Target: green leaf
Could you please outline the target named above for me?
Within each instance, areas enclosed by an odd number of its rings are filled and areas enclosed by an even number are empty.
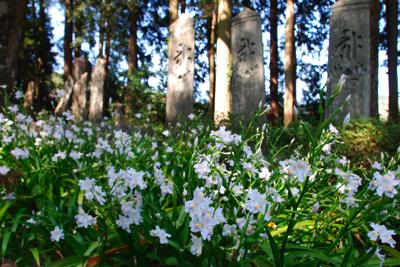
[[[165,260],[166,265],[173,266],[179,266],[179,262],[178,262],[177,258],[173,257],[170,257],[166,259],[166,262]]]
[[[78,256],[71,256],[62,259],[52,264],[47,265],[47,267],[75,267],[80,264],[84,264],[86,260],[86,257]]]
[[[33,256],[35,260],[37,265],[40,266],[40,259],[39,252],[38,248],[34,248],[30,249],[30,251]]]
[[[323,261],[327,263],[331,263],[335,266],[339,266],[341,262],[341,260],[337,258],[324,254],[323,252],[319,250],[297,245],[288,244],[286,250],[289,255],[293,255],[296,257],[300,257],[309,256],[309,257]]]
[[[383,266],[399,266],[400,264],[400,259],[388,258],[390,259],[385,259]],[[373,267],[380,266],[380,261],[379,259],[376,259],[372,260],[368,263],[362,266],[365,267]]]
[[[93,242],[89,247],[84,254],[84,256],[90,256],[95,249],[100,245],[99,241],[95,241],[97,242]]]
[[[11,202],[6,202],[4,206],[0,209],[0,223],[1,221],[1,220],[5,213],[12,204]]]
[[[393,248],[386,246],[382,245],[381,248],[389,254],[395,258],[396,258],[400,259],[400,252]]]
[[[271,249],[275,263],[276,266],[283,266],[281,260],[279,249],[279,248],[273,237],[268,229],[266,229],[266,232],[268,236],[269,243],[271,247]]]
[[[2,256],[4,257],[7,255],[5,254],[6,252],[9,240],[11,235],[11,231],[10,231],[7,229],[4,234],[3,236],[2,249]]]

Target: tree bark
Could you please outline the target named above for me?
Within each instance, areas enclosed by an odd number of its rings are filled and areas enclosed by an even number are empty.
[[[214,121],[218,124],[225,120],[229,119],[229,115],[232,111],[232,96],[230,86],[232,73],[231,52],[231,30],[232,8],[232,0],[218,0],[218,6],[217,47],[217,57],[216,62],[217,66],[216,73],[216,81],[215,104]]]
[[[84,2],[86,1],[79,0],[75,0],[73,8],[74,12],[73,18],[74,40],[74,57],[76,58],[81,56],[82,54],[82,42],[84,37],[83,36],[83,29],[85,21],[84,13],[83,11],[86,7],[87,3]]]
[[[379,48],[379,21],[380,7],[379,0],[370,0],[371,11],[370,16],[370,29],[371,43],[370,47],[371,47],[370,53],[371,61],[370,77],[371,85],[371,91],[370,116],[375,117],[379,117],[378,106],[378,74],[379,62],[378,58]]]
[[[99,27],[99,54],[98,56],[99,58],[103,57],[104,41],[104,27],[105,29],[103,14],[100,14]]]
[[[387,29],[388,51],[387,49],[388,61],[388,68],[389,90],[389,118],[394,121],[398,121],[399,119],[398,87],[397,67],[398,59],[397,45],[398,25],[397,21],[398,15],[398,0],[385,0],[386,9]]]
[[[137,4],[133,4],[130,8],[130,34],[128,42],[128,72],[129,78],[132,78],[136,71],[138,67],[137,56],[138,51],[137,38],[137,31],[138,27],[137,24],[139,16],[139,7]],[[125,113],[128,118],[132,115],[133,109],[133,97],[135,88],[133,87],[133,83],[131,79],[129,79],[130,83],[128,85],[127,91],[125,95],[125,102],[126,104],[125,109]]]
[[[1,35],[0,50],[2,57],[0,60],[0,86],[4,87],[9,95],[13,94],[19,67],[19,54],[23,41],[23,30],[27,5],[27,0],[22,0],[18,1],[1,1],[0,14],[0,23]],[[0,99],[1,105],[4,99]]]
[[[111,48],[111,29],[109,21],[109,17],[108,19],[107,26],[106,25],[105,32],[105,54],[104,58],[105,60],[105,66],[104,85],[104,110],[108,110],[108,104],[111,93],[108,86],[109,74],[109,67]]]
[[[294,108],[296,93],[295,82],[296,84],[296,72],[295,51],[295,47],[294,26],[295,22],[294,11],[294,0],[287,0],[286,15],[285,44],[285,88],[284,111],[284,124],[286,128],[295,120],[295,112]]]
[[[64,1],[65,5],[65,18],[64,39],[64,81],[65,83],[72,74],[72,66],[73,68],[72,59],[72,43],[73,33],[72,16],[72,12],[73,0],[66,0]]]
[[[208,19],[208,32],[209,30],[208,39],[208,49],[209,71],[209,113],[214,115],[215,95],[215,42],[216,38],[217,18],[217,9],[218,7],[216,1],[213,5],[212,11],[211,18]]]
[[[186,9],[186,1],[184,0],[179,0],[181,14],[185,13]]]
[[[270,43],[270,94],[271,108],[269,116],[272,121],[276,121],[279,117],[278,91],[278,80],[279,76],[278,65],[278,43],[277,26],[278,14],[277,7],[277,0],[270,0],[270,15],[269,19],[270,23],[270,34],[271,38]]]
[[[178,0],[170,0],[169,3],[169,26],[171,26],[174,21],[178,19]]]

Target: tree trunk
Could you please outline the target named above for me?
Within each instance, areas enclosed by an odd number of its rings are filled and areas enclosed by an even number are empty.
[[[278,80],[279,76],[278,65],[278,46],[277,23],[278,18],[277,5],[277,0],[270,0],[270,18],[269,16],[270,24],[270,34],[271,38],[270,43],[270,94],[271,108],[269,116],[272,121],[276,121],[279,117],[278,91]]]
[[[174,21],[178,19],[178,0],[170,0],[169,3],[169,26],[171,26]]]
[[[64,81],[65,83],[72,74],[72,66],[73,68],[72,59],[72,43],[73,33],[72,16],[72,12],[73,0],[65,0],[65,12],[64,45]]]
[[[370,116],[375,117],[379,117],[378,106],[378,74],[379,62],[378,58],[379,48],[379,21],[380,7],[379,0],[370,0],[371,11],[370,16],[370,27],[371,33],[370,31],[371,41],[371,50],[370,54],[371,60],[370,79],[371,83],[371,91]]]
[[[27,7],[27,0],[21,0],[19,1],[0,1],[0,51],[1,55],[0,64],[0,86],[3,87],[2,91],[5,91],[12,96],[14,90],[19,66],[19,52],[21,48],[23,40],[23,30],[25,18],[25,14]],[[0,104],[3,104],[3,96],[0,96]]]
[[[215,95],[215,42],[216,38],[217,18],[217,9],[218,7],[216,1],[213,5],[212,13],[211,18],[208,19],[208,25],[207,27],[209,32],[208,37],[208,50],[209,70],[209,113],[214,115]]]
[[[128,42],[128,70],[129,82],[126,94],[125,95],[125,102],[126,104],[125,109],[125,113],[128,118],[132,115],[133,109],[133,97],[135,88],[133,87],[134,83],[131,79],[137,70],[138,65],[137,58],[138,47],[137,42],[137,28],[138,28],[137,24],[139,16],[139,7],[135,4],[130,7],[130,34]]]
[[[295,90],[296,76],[295,48],[294,29],[295,20],[294,13],[294,0],[287,0],[286,15],[285,44],[285,88],[284,111],[284,124],[287,128],[295,119],[295,112],[294,107],[296,94]]]
[[[99,53],[98,57],[100,58],[103,57],[104,37],[104,27],[105,29],[103,14],[100,14],[99,29]]]
[[[186,1],[184,0],[179,0],[181,14],[185,13],[186,9]]]
[[[229,119],[229,115],[232,111],[232,96],[230,86],[232,73],[231,54],[231,30],[232,8],[232,0],[219,0],[218,5],[218,19],[217,36],[218,34],[217,43],[217,57],[216,62],[217,66],[216,73],[216,81],[215,104],[214,120],[216,123],[220,123],[225,120]]]
[[[74,58],[77,58],[81,56],[81,45],[83,37],[83,29],[82,31],[83,23],[85,18],[83,18],[82,5],[84,5],[83,1],[77,1],[75,0],[74,7],[74,12],[73,25],[75,38],[74,39]]]
[[[105,29],[105,55],[104,57],[105,61],[105,65],[104,84],[104,110],[108,110],[108,104],[111,94],[110,90],[109,89],[108,84],[109,76],[108,78],[109,72],[109,67],[111,48],[111,28],[108,20],[107,25]]]
[[[386,9],[387,29],[388,51],[387,49],[388,61],[388,68],[389,90],[389,118],[394,121],[398,121],[399,119],[398,87],[397,64],[398,60],[397,45],[397,39],[398,31],[397,27],[398,25],[397,21],[398,17],[398,0],[385,0]]]

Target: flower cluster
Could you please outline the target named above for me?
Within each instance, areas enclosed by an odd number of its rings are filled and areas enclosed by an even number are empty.
[[[214,208],[210,206],[213,202],[210,197],[206,197],[204,191],[206,190],[203,188],[195,188],[193,199],[185,202],[185,210],[189,215],[191,219],[190,224],[191,231],[194,233],[199,232],[204,240],[210,240],[213,234],[213,230],[215,226],[225,222],[224,216],[222,212],[222,207]]]

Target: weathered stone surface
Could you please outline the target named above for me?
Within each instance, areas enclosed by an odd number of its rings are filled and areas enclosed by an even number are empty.
[[[30,81],[27,86],[26,93],[25,91],[24,98],[24,105],[23,103],[24,108],[28,109],[32,108],[34,103],[35,97],[36,85],[34,81]]]
[[[88,74],[87,72],[80,76],[82,77],[74,84],[72,99],[72,105],[71,110],[76,119],[80,120],[88,118],[87,117],[87,106],[86,108],[87,100],[87,90]]]
[[[104,58],[99,58],[94,69],[93,68],[90,92],[89,116],[90,119],[99,121],[102,119],[104,111],[104,84],[106,71],[105,66],[106,62]]]
[[[72,77],[68,77],[64,84],[64,95],[63,95],[58,103],[56,108],[55,111],[56,114],[60,114],[64,112],[65,112],[69,105],[74,85],[74,82]]]
[[[371,91],[370,62],[371,55],[370,36],[370,17],[369,0],[342,0],[335,3],[332,7],[333,8],[330,25],[329,54],[327,96],[332,95],[342,74],[347,76],[346,81],[339,95],[335,100],[332,106],[328,110],[328,114],[332,114],[338,108],[345,103],[346,98],[351,95],[350,103],[345,105],[344,111],[340,115],[342,117],[348,113],[353,115],[370,116]]]
[[[169,47],[168,86],[167,92],[166,105],[166,119],[167,123],[175,123],[179,120],[184,119],[192,112],[193,104],[192,96],[193,92],[194,74],[194,23],[192,18],[188,14],[184,14],[170,26],[171,32]]]
[[[265,88],[264,73],[263,50],[261,35],[261,25],[260,16],[254,11],[246,7],[242,12],[233,17],[231,31],[232,37],[231,41],[233,61],[233,71],[231,88],[232,92],[232,108],[234,117],[242,119],[250,119],[258,109],[260,102],[263,106],[265,102]]]

